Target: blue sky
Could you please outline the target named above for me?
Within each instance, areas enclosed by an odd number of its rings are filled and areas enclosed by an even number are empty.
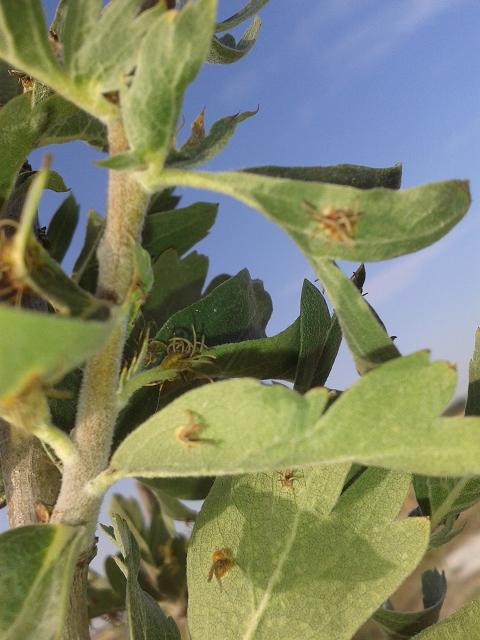
[[[480,301],[478,279],[480,271],[480,222],[478,217],[480,117],[478,35],[480,20],[480,4],[475,0],[324,0],[319,2],[271,0],[261,13],[263,24],[259,40],[249,55],[233,66],[205,66],[188,91],[182,113],[187,123],[181,135],[187,136],[190,122],[205,105],[207,125],[223,116],[261,107],[257,116],[241,124],[229,146],[208,165],[210,169],[228,169],[265,164],[292,165],[326,165],[346,162],[385,167],[401,160],[404,166],[404,187],[450,178],[471,178],[474,202],[468,215],[448,236],[429,249],[391,261],[367,265],[367,298],[383,318],[390,333],[398,336],[397,345],[403,353],[429,347],[435,358],[446,358],[457,363],[463,393],[476,325],[480,322]],[[254,276],[263,280],[273,299],[274,315],[267,331],[276,333],[297,317],[303,278],[314,278],[306,259],[282,231],[259,214],[225,197],[185,191],[184,204],[201,198],[220,202],[219,220],[208,238],[196,247],[210,257],[210,276],[224,272],[235,273],[246,265]],[[54,167],[60,171],[80,202],[83,214],[91,207],[104,211],[106,172],[91,165],[99,154],[83,144],[53,147]],[[343,389],[357,377],[344,347],[328,384]],[[228,17],[242,5],[241,0],[219,0],[219,18]],[[43,203],[41,215],[45,225],[61,198],[49,195]],[[48,0],[43,4],[51,16],[55,2]],[[38,165],[41,151],[31,155],[32,164]],[[356,265],[348,262],[344,268],[351,272]],[[75,250],[82,238],[78,233]]]

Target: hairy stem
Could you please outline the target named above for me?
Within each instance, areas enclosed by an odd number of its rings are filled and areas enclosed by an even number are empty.
[[[52,521],[75,525],[83,525],[87,531],[81,553],[88,554],[94,544],[94,534],[102,496],[87,491],[88,484],[107,468],[118,409],[117,395],[121,362],[126,338],[127,314],[123,314],[102,350],[89,360],[85,367],[77,412],[76,424],[72,437],[77,450],[77,458],[65,462],[61,491],[52,516]],[[135,264],[132,241],[139,241],[141,233],[148,196],[128,172],[111,171],[109,175],[108,204],[105,230],[98,250],[99,272],[97,295],[121,305],[125,300],[134,275]],[[74,640],[88,638],[88,624],[85,628],[86,612],[86,600],[81,594],[85,594],[86,574],[83,560],[77,567],[70,603],[69,616],[63,636],[64,640]],[[111,155],[128,149],[120,120],[109,125],[109,148]]]

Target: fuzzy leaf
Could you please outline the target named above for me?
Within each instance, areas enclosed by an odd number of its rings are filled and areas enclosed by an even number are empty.
[[[255,43],[259,33],[261,25],[260,17],[256,16],[248,28],[237,43],[231,34],[227,34],[221,37],[213,36],[210,50],[207,57],[207,62],[213,64],[230,64],[239,60],[248,53]]]
[[[478,634],[478,623],[480,616],[480,599],[476,599],[457,611],[447,618],[423,631],[419,635],[415,636],[415,640],[464,640],[468,639],[474,640]]]
[[[316,373],[328,335],[331,324],[331,319],[327,304],[319,290],[305,279],[302,290],[300,322],[300,339],[298,361],[296,371],[294,388],[301,393],[305,393],[314,385]]]
[[[185,504],[162,489],[158,482],[158,479],[141,479],[141,482],[153,493],[159,504],[162,513],[175,520],[180,521],[193,522],[196,517],[196,513],[187,507]]]
[[[217,479],[197,519],[188,553],[189,624],[192,640],[272,640],[276,638],[314,638],[318,640],[350,640],[355,631],[414,568],[421,559],[428,543],[429,525],[426,519],[395,520],[409,486],[409,476],[370,468],[336,500],[342,488],[348,465],[336,465],[299,472],[293,487],[282,487],[277,473]],[[212,565],[212,553],[227,548],[233,562],[228,571],[217,580],[207,581]]]
[[[237,26],[250,17],[256,14],[269,0],[250,0],[240,10],[228,18],[216,24],[215,31],[217,33],[229,30]]]
[[[464,511],[480,500],[480,478],[433,478],[421,476],[414,476],[414,484],[415,494],[423,514],[431,518],[432,530],[451,516],[455,516]]]
[[[131,148],[143,162],[151,162],[159,169],[164,165],[175,131],[185,89],[195,77],[207,55],[213,31],[216,7],[216,0],[198,0],[194,4],[190,3],[180,11],[168,11],[158,17],[143,40],[138,54],[136,70],[130,87],[121,91],[121,103],[125,130]]]
[[[54,315],[28,311],[0,305],[0,351],[2,355],[0,362],[0,397],[3,402],[19,394],[35,380],[48,384],[57,382],[67,372],[83,362],[97,351],[108,337],[113,327],[113,322],[82,321],[77,319],[69,319]]]
[[[43,169],[35,175],[27,195],[22,212],[19,228],[12,239],[11,260],[11,268],[15,279],[48,301],[60,312],[87,319],[107,319],[110,314],[110,305],[96,298],[91,294],[81,289],[62,269],[37,240],[34,234],[34,221],[36,217],[38,204],[48,177],[48,170]]]
[[[265,328],[272,311],[272,305],[270,296],[264,289],[261,281],[251,279],[248,270],[244,269],[214,290],[207,296],[176,313],[164,324],[155,336],[156,340],[167,341],[175,332],[178,337],[182,332],[191,337],[193,326],[198,336],[204,336],[207,345],[212,346],[226,342],[232,342],[244,339],[252,339],[265,336]]]
[[[220,344],[209,349],[208,353],[215,358],[211,364],[206,363],[198,367],[199,371],[206,373],[214,377],[223,377],[227,378],[240,377],[254,377],[260,379],[282,379],[294,382],[300,342],[300,319],[298,319],[283,331],[274,336],[250,340]]]
[[[181,209],[152,213],[146,217],[142,243],[154,260],[168,249],[174,249],[181,256],[198,242],[206,236],[215,221],[219,205],[208,203],[199,202]]]
[[[153,169],[136,176],[146,189],[155,190],[173,185],[188,186],[225,193],[260,211],[268,218],[280,225],[293,239],[309,259],[314,260],[324,257],[363,261],[383,260],[415,251],[431,244],[446,234],[466,213],[470,205],[468,182],[456,180],[429,184],[400,191],[389,189],[357,189],[352,187],[254,175],[247,172],[187,172],[170,169],[160,173]]]
[[[358,371],[362,375],[379,364],[400,355],[392,340],[363,296],[354,281],[348,279],[336,265],[329,261],[323,259],[314,261],[315,270],[331,300],[347,343],[355,361]]]
[[[444,573],[435,570],[423,572],[422,579],[423,609],[420,611],[406,612],[395,610],[389,606],[379,608],[372,617],[386,633],[391,640],[408,640],[421,631],[437,622],[447,591],[447,584]]]
[[[140,0],[117,0],[110,2],[100,11],[102,4],[100,0],[69,0],[62,37],[64,44],[66,66],[74,82],[87,85],[90,91],[95,91],[99,96],[119,90],[126,86],[128,76],[136,65],[140,45],[148,30],[165,11],[164,3],[160,2],[150,10],[139,12]]]
[[[21,84],[9,71],[12,66],[0,60],[0,107],[2,107],[10,100],[23,92]]]
[[[74,197],[70,194],[63,202],[57,210],[51,220],[47,231],[48,251],[51,257],[59,263],[61,263],[70,245],[79,220],[79,206]]]
[[[419,352],[407,357],[397,358],[378,367],[361,378],[325,411],[329,399],[327,390],[315,388],[303,396],[280,385],[267,386],[250,379],[238,379],[210,384],[183,394],[140,426],[123,441],[112,458],[112,473],[122,476],[151,477],[219,475],[229,475],[308,465],[352,462],[430,475],[446,476],[480,474],[480,421],[476,418],[438,418],[454,391],[456,375],[451,366],[444,362],[430,363],[426,352]]]
[[[185,500],[200,500],[206,497],[214,481],[214,477],[194,478],[178,477],[180,478],[139,478],[140,481],[145,484],[154,491],[158,490],[162,493],[170,497]]]
[[[117,108],[103,97],[95,94],[73,82],[58,62],[52,50],[52,46],[47,36],[47,28],[40,0],[18,0],[13,4],[8,0],[0,0],[0,56],[18,69],[35,78],[39,86],[45,85],[97,117],[106,119],[116,114]]]
[[[125,598],[120,596],[115,590],[111,588],[109,581],[104,577],[90,570],[88,578],[87,596],[88,602],[88,613],[90,619],[105,615],[114,615],[125,608]]]
[[[16,0],[15,4],[8,0],[0,0],[0,56],[18,69],[31,75],[45,84],[50,84],[49,80],[54,82],[63,75],[58,65],[47,37],[47,30],[40,0]]]
[[[337,356],[342,340],[342,332],[337,314],[334,312],[332,315],[330,325],[326,336],[321,358],[312,380],[312,386],[324,386],[330,374]],[[364,265],[362,265],[351,275],[351,280],[357,289],[361,292],[365,281],[366,274]]]
[[[166,162],[166,166],[174,168],[190,168],[206,162],[218,154],[228,142],[235,132],[237,124],[257,114],[259,109],[255,111],[248,111],[225,117],[214,123],[207,135],[197,142],[192,144],[188,142],[178,150],[172,150],[169,155]]]
[[[2,534],[0,538],[0,565],[2,569],[0,580],[0,637],[5,640],[60,640],[64,627],[64,619],[68,604],[69,592],[82,534],[81,530],[65,525],[44,525],[20,527]]]
[[[476,330],[475,341],[475,345],[474,352],[470,361],[469,372],[469,379],[467,400],[465,410],[465,415],[480,415],[480,328]]]
[[[162,326],[173,314],[193,303],[200,298],[207,274],[208,268],[208,258],[196,252],[192,252],[186,257],[180,260],[175,250],[171,249],[164,252],[153,265],[154,283],[146,302],[142,308],[142,313],[146,319],[154,320],[158,326]]]
[[[28,94],[24,94],[9,101],[5,106],[0,109],[0,148],[3,160],[0,166],[0,207],[9,195],[24,161],[32,149],[51,144],[57,144],[79,139],[101,148],[105,145],[105,132],[103,126],[96,120],[59,96],[54,95],[47,98],[32,108]]]
[[[390,167],[382,168],[373,168],[349,164],[343,164],[328,166],[285,167],[277,166],[263,166],[248,168],[244,172],[278,178],[335,184],[349,186],[361,189],[369,189],[379,187],[394,189],[399,189],[402,175],[402,165],[398,163]]]
[[[113,515],[113,521],[116,540],[120,547],[125,563],[127,582],[127,615],[131,640],[180,640],[180,634],[172,618],[167,618],[159,606],[152,597],[142,590],[138,582],[138,574],[140,566],[140,554],[138,546],[126,522],[121,517]]]
[[[76,282],[84,289],[92,293],[95,293],[98,271],[98,262],[96,256],[96,251],[102,235],[105,223],[104,218],[94,210],[90,208],[88,215],[86,232],[84,244],[75,264],[73,269],[72,280]]]

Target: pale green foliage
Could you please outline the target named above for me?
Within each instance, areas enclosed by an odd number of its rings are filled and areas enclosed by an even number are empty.
[[[424,631],[415,637],[416,640],[468,640],[475,640],[478,636],[480,612],[480,600],[476,599],[457,611],[452,615],[434,626]]]
[[[216,0],[199,0],[194,4],[189,4],[180,13],[168,12],[158,18],[145,37],[139,51],[137,69],[130,87],[121,91],[121,101],[126,133],[132,150],[141,161],[150,162],[160,169],[163,165],[171,145],[185,89],[196,75],[208,52],[214,25],[216,6]]]
[[[127,583],[126,592],[127,615],[131,640],[179,640],[180,636],[177,627],[171,618],[167,618],[153,598],[143,591],[138,582],[138,574],[140,566],[140,551],[137,543],[126,523],[120,516],[114,516],[113,521],[115,536],[115,540],[119,547],[123,558],[123,562],[119,561],[119,565],[126,578]]]
[[[0,585],[0,637],[4,640],[59,640],[63,629],[63,620],[68,603],[69,590],[82,534],[81,530],[61,525],[41,525],[18,528],[0,535],[0,566],[2,567]]]
[[[399,191],[387,189],[356,189],[351,187],[275,178],[251,174],[247,172],[193,173],[170,170],[159,172],[153,170],[138,174],[138,179],[148,189],[154,190],[176,184],[217,191],[234,197],[255,208],[282,227],[295,241],[308,258],[329,257],[348,260],[371,261],[387,259],[415,251],[431,244],[440,238],[466,214],[470,204],[468,184],[463,181],[445,181]],[[337,224],[329,224],[335,211],[339,211]],[[327,231],[326,226],[334,230]]]
[[[174,476],[227,475],[314,464],[353,462],[434,475],[456,475],[480,473],[480,423],[477,419],[438,418],[453,393],[456,376],[449,363],[429,363],[428,353],[420,352],[407,357],[394,359],[371,372],[353,385],[323,414],[329,397],[326,390],[317,388],[302,396],[282,386],[267,386],[250,379],[224,381],[185,393],[134,431],[118,448],[111,461],[112,472],[121,476]]]
[[[319,258],[314,263],[315,269],[333,304],[341,326],[343,334],[347,342],[360,375],[365,373],[379,364],[392,358],[398,357],[400,354],[383,327],[372,313],[371,309],[359,290],[337,267],[328,260]]]
[[[83,362],[98,350],[108,337],[113,327],[113,322],[104,322],[84,321],[39,313],[2,306],[0,310],[0,349],[2,356],[0,360],[0,399],[4,401],[19,393],[30,383],[35,380],[47,384],[55,383],[68,371]]]
[[[289,637],[307,640],[348,640],[356,630],[412,570],[426,551],[430,526],[425,518],[394,522],[409,486],[409,476],[373,469],[367,471],[337,499],[343,485],[348,465],[296,470],[292,486],[282,487],[279,473],[242,476],[237,479],[217,479],[196,522],[188,559],[188,573],[190,589],[189,621],[192,640],[279,640]],[[224,576],[207,583],[213,553],[219,549],[228,549],[234,564]]]

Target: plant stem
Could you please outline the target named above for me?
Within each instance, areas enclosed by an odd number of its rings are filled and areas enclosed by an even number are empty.
[[[85,367],[77,412],[76,424],[72,437],[77,449],[77,460],[65,461],[62,488],[51,521],[74,525],[82,525],[87,528],[82,549],[82,554],[88,554],[94,544],[94,534],[102,496],[88,492],[87,485],[107,468],[118,409],[117,395],[121,363],[127,332],[128,314],[124,313],[119,319],[115,328],[102,350],[90,359]],[[140,239],[148,196],[128,172],[110,171],[109,176],[107,216],[105,229],[98,251],[99,272],[97,295],[120,305],[125,302],[135,271],[133,242]],[[88,638],[85,591],[86,575],[83,562],[77,565],[70,602],[69,616],[63,638],[69,640]],[[121,121],[111,122],[108,128],[110,154],[120,153],[128,148]]]

